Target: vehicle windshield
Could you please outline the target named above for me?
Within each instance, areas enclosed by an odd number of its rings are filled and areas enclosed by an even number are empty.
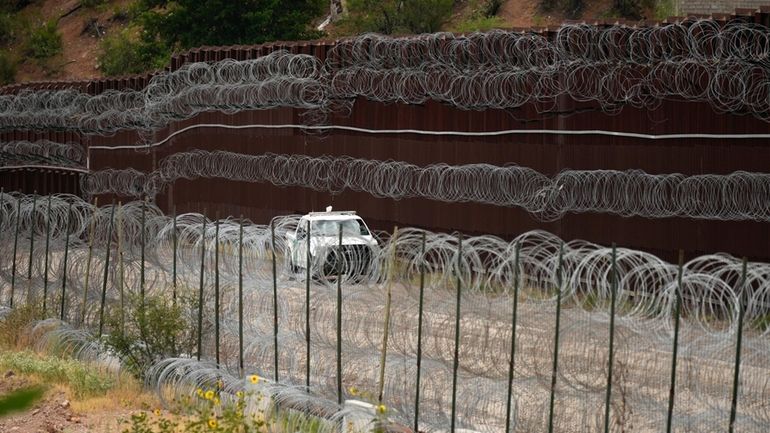
[[[370,234],[362,220],[358,219],[338,220],[321,220],[312,221],[311,230],[313,236],[338,236],[340,224],[342,224],[343,235],[350,236],[365,236]]]

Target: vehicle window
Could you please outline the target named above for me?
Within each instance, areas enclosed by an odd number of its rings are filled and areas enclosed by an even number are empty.
[[[362,220],[354,220],[358,223],[359,227],[359,234],[365,236],[370,234],[367,228]]]
[[[338,236],[340,224],[342,224],[343,235],[353,236],[370,235],[362,220],[354,219],[356,220],[317,220],[312,223],[311,229],[314,236]]]

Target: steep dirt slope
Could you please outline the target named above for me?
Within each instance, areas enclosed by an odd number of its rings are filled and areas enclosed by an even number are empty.
[[[48,20],[55,20],[62,37],[63,49],[62,53],[44,62],[37,61],[19,56],[22,60],[19,65],[16,80],[18,82],[58,79],[82,79],[102,76],[98,63],[99,41],[106,34],[120,30],[126,26],[127,20],[124,12],[130,4],[132,0],[114,0],[95,7],[82,7],[80,0],[40,0],[27,7],[21,14],[34,26]],[[565,18],[562,12],[543,13],[539,9],[539,0],[505,0],[498,14],[503,28],[519,28],[547,26],[558,26]],[[447,30],[452,30],[455,26],[473,14],[483,0],[463,0],[458,3],[454,14],[447,26]],[[586,19],[607,17],[612,5],[612,0],[585,0],[585,6],[581,18]],[[20,53],[24,47],[17,46],[13,49]],[[334,35],[333,25],[330,29]]]
[[[101,76],[98,66],[99,39],[107,33],[121,28],[126,24],[118,12],[128,4],[131,0],[122,0],[112,1],[98,7],[88,8],[82,7],[79,0],[46,0],[32,5],[21,12],[33,26],[48,20],[56,20],[62,39],[63,52],[44,63],[30,59],[23,59],[18,68],[16,82],[58,79],[73,79],[97,77]]]

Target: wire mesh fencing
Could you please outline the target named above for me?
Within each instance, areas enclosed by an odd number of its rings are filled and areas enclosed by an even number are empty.
[[[644,252],[561,239],[542,231],[527,232],[510,241],[491,236],[466,237],[407,228],[376,234],[377,246],[355,249],[356,235],[312,232],[303,239],[320,243],[304,250],[297,248],[299,216],[278,217],[265,226],[233,218],[211,221],[201,214],[166,215],[147,201],[96,206],[71,195],[38,196],[2,193],[0,197],[0,240],[4,253],[0,266],[2,314],[24,304],[41,305],[41,328],[59,321],[57,339],[79,345],[79,357],[100,356],[100,337],[130,324],[134,299],[192,300],[183,312],[191,342],[189,349],[145,367],[148,384],[184,395],[214,377],[238,388],[247,374],[257,373],[273,405],[331,420],[331,430],[347,411],[345,401],[360,400],[385,406],[390,424],[423,431],[695,431],[766,431],[770,425],[770,264],[745,262],[727,255],[707,255],[674,265]]]

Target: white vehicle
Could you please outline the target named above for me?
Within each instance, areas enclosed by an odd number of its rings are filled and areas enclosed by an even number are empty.
[[[297,225],[296,232],[290,232],[286,235],[291,268],[295,273],[302,269],[308,269],[308,257],[310,261],[310,268],[314,276],[323,275],[335,275],[339,272],[349,275],[356,274],[364,274],[369,271],[374,255],[378,248],[378,243],[362,219],[353,211],[334,212],[330,205],[325,212],[312,212],[302,217]],[[342,248],[340,252],[340,227],[342,231]],[[308,238],[308,229],[310,233]]]

